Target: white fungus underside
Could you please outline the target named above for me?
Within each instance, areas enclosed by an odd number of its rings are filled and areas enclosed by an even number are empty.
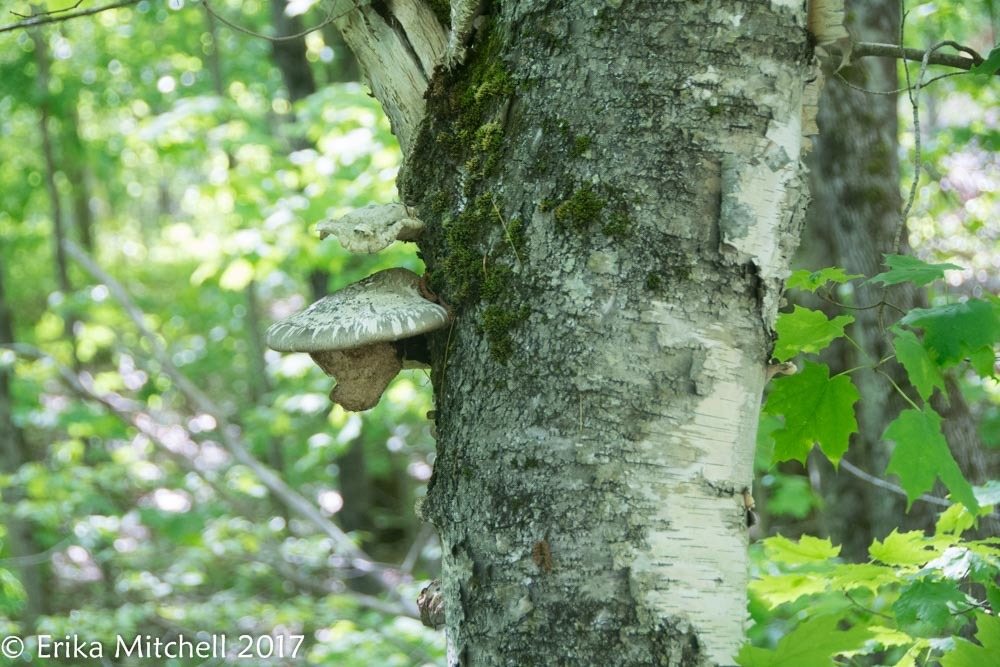
[[[444,327],[448,322],[448,315],[444,308],[423,298],[416,289],[420,277],[406,269],[397,268],[377,273],[318,301],[306,309],[272,325],[266,332],[266,341],[269,347],[279,351],[294,352],[346,349],[369,344],[399,340]]]

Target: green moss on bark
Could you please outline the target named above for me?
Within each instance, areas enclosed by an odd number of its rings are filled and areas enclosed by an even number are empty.
[[[556,206],[554,210],[554,216],[558,226],[571,228],[577,231],[583,231],[598,219],[607,202],[596,194],[591,185],[587,184],[577,190],[567,199]]]
[[[505,108],[516,91],[515,81],[503,57],[505,37],[489,19],[477,29],[476,41],[464,64],[451,71],[439,69],[428,87],[428,112],[414,151],[423,157],[401,181],[401,195],[433,213],[421,245],[421,253],[427,265],[432,288],[459,314],[479,313],[479,325],[495,360],[506,362],[512,353],[511,329],[528,314],[519,299],[517,266],[525,246],[524,222],[517,215],[505,220],[504,205],[495,182],[501,177],[506,146],[504,123]],[[427,193],[417,191],[421,183],[455,184]]]
[[[483,312],[482,330],[489,344],[491,357],[499,363],[504,364],[508,362],[513,352],[513,342],[511,336],[511,331],[515,326],[528,317],[530,309],[523,305],[516,310],[510,310],[498,305],[489,305]]]

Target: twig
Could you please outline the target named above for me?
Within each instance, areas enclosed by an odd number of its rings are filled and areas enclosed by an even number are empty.
[[[841,458],[838,465],[853,475],[871,484],[902,496],[907,497],[907,493],[903,488],[872,475],[851,464],[848,460]],[[950,507],[953,503],[946,499],[927,494],[923,494],[916,499],[931,504],[944,507]],[[980,516],[993,519],[1000,519],[1000,513],[994,512],[992,513]]]
[[[510,235],[508,228],[498,207],[495,198],[491,197],[491,203],[494,210],[504,231],[505,237],[509,244],[518,263],[519,264],[523,264],[522,263],[513,240]]]
[[[886,91],[871,90],[848,81],[839,70],[836,74],[842,84],[857,91],[873,95],[895,95],[909,90],[908,87],[899,88]],[[931,84],[943,79],[958,76],[969,75],[968,71],[960,71],[958,72],[951,72],[934,77],[925,82],[922,87],[926,88]]]
[[[9,13],[22,19],[28,19],[36,17],[59,14],[70,11],[79,7],[83,0],[77,0],[76,4],[60,9],[58,9],[41,12],[31,15],[21,14],[12,10]]]
[[[203,0],[202,4],[205,10],[213,17],[234,30],[257,38],[272,42],[288,41],[298,39],[321,29],[327,25],[343,17],[358,8],[357,3],[353,3],[351,7],[340,14],[334,15],[335,2],[331,4],[331,9],[324,20],[319,24],[295,34],[279,36],[271,36],[253,31],[232,22],[227,19],[213,9],[207,0]]]
[[[887,306],[897,311],[902,315],[906,315],[906,311],[891,303],[883,300],[867,306],[853,306],[839,302],[831,297],[817,293],[817,295],[820,299],[840,308],[848,310],[869,310],[877,308],[881,308]]]
[[[874,615],[889,619],[892,619],[893,617],[884,613],[866,607],[855,600],[851,595],[849,591],[844,591],[844,594],[851,603],[864,611]]]
[[[164,442],[159,433],[146,422],[150,415],[143,411],[141,404],[109,391],[99,392],[80,376],[48,354],[31,345],[25,344],[0,344],[0,349],[8,349],[22,357],[44,361],[52,366],[68,388],[81,399],[101,404],[124,423],[136,429],[145,436],[161,451],[187,471],[196,475],[214,490],[220,497],[237,506],[237,510],[249,517],[248,511],[238,508],[239,502],[233,499],[229,491],[208,477],[186,457]],[[387,612],[419,617],[415,605],[396,595],[403,612],[390,602],[383,602],[373,598],[374,602],[358,601],[363,605]],[[364,556],[347,562],[359,572],[370,573],[374,571],[396,570],[396,568],[378,563],[355,547]],[[30,556],[0,560],[0,567],[12,567],[31,564],[26,559],[41,562],[52,552],[65,545],[66,540],[43,553]],[[384,591],[395,595],[395,591],[378,578],[372,578]]]
[[[176,368],[160,338],[146,325],[144,313],[139,309],[125,289],[96,263],[85,250],[69,239],[65,239],[61,244],[68,255],[96,280],[106,285],[114,298],[121,306],[142,335],[149,343],[153,356],[167,375],[176,383],[181,393],[197,406],[204,407],[203,411],[216,417],[218,422],[222,411],[212,400]]]
[[[79,17],[92,15],[109,10],[137,4],[140,0],[121,0],[123,1],[66,14],[61,13],[68,10],[57,10],[57,12],[48,12],[14,23],[0,26],[0,33],[6,32],[22,28],[26,28],[56,22],[64,21]]]
[[[145,436],[159,449],[182,468],[196,475],[222,498],[226,499],[239,511],[248,514],[224,487],[208,477],[175,447],[166,445],[155,427],[154,414],[148,411],[143,405],[110,391],[97,391],[88,374],[79,374],[58,362],[55,358],[33,346],[25,344],[0,344],[0,349],[9,349],[22,357],[44,361],[53,367],[65,385],[82,400],[95,402],[103,406],[125,424],[134,428]],[[185,429],[189,440],[193,442],[189,432]],[[165,420],[157,418],[160,426]]]
[[[407,553],[399,567],[399,570],[411,575],[423,549],[434,535],[433,529],[428,524],[423,524],[417,534]]]
[[[278,557],[262,557],[259,553],[255,554],[247,553],[245,557],[246,562],[263,564],[276,570],[282,578],[290,581],[301,589],[320,596],[335,595],[344,595],[361,606],[387,615],[408,617],[420,620],[419,611],[414,602],[403,599],[396,601],[383,600],[374,596],[353,591],[344,592],[320,579],[300,572],[299,568]]]
[[[61,550],[71,542],[71,538],[66,538],[47,549],[41,552],[33,554],[0,559],[0,569],[21,568],[35,566],[49,561],[55,553]]]
[[[914,174],[907,200],[901,215],[895,234],[892,251],[898,254],[901,252],[902,235],[916,196],[921,172],[921,140],[919,110],[919,95],[931,55],[937,50],[954,42],[944,41],[936,44],[925,52],[923,56],[915,85],[907,91],[912,109],[914,128],[914,153],[913,164]],[[910,83],[909,70],[904,64],[908,87]]]

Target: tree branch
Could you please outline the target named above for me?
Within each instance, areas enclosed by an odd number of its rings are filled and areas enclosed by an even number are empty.
[[[852,60],[867,57],[883,57],[898,58],[918,62],[923,62],[926,52],[925,50],[900,46],[892,44],[865,42],[859,42],[854,44],[850,54]],[[955,54],[940,53],[935,50],[926,62],[931,65],[941,65],[967,70],[984,62],[984,58],[972,49],[951,41],[941,43],[968,55],[964,56]]]
[[[839,466],[851,474],[875,486],[892,492],[907,498],[907,492],[901,487],[870,474],[861,469],[842,458],[839,463]],[[924,502],[947,508],[954,504],[949,500],[927,494],[923,494],[916,499]],[[1000,514],[994,512],[987,515],[979,515],[989,518],[995,519],[1000,518]]]
[[[212,8],[207,0],[203,0],[202,5],[207,13],[230,28],[248,35],[271,42],[289,41],[299,39],[311,33],[319,30],[357,8],[357,3],[353,4],[350,8],[339,14],[335,15],[333,9],[337,5],[334,2],[330,11],[326,17],[320,24],[291,35],[269,36],[243,27],[227,19]]]
[[[62,13],[69,10],[60,10],[47,12],[10,24],[0,26],[0,33],[11,31],[21,28],[27,28],[45,24],[64,21],[79,17],[97,14],[109,10],[137,4],[141,0],[124,0],[106,5],[69,13]],[[80,5],[79,1],[74,7]]]

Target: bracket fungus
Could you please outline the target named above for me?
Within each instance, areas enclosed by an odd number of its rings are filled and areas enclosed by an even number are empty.
[[[410,209],[402,204],[394,204],[382,205],[370,204],[335,220],[324,220],[317,225],[321,240],[331,235],[336,237],[344,248],[351,252],[369,254],[377,252],[387,247],[395,241],[417,241],[424,228],[424,223],[413,215]]]
[[[268,346],[280,352],[307,352],[326,373],[336,378],[337,382],[330,395],[331,400],[349,411],[362,411],[375,406],[389,383],[403,367],[420,367],[407,358],[415,339],[426,333],[446,327],[451,319],[446,309],[421,296],[419,275],[405,268],[394,268],[375,273],[312,304],[307,309],[275,323],[266,331],[265,338]]]

